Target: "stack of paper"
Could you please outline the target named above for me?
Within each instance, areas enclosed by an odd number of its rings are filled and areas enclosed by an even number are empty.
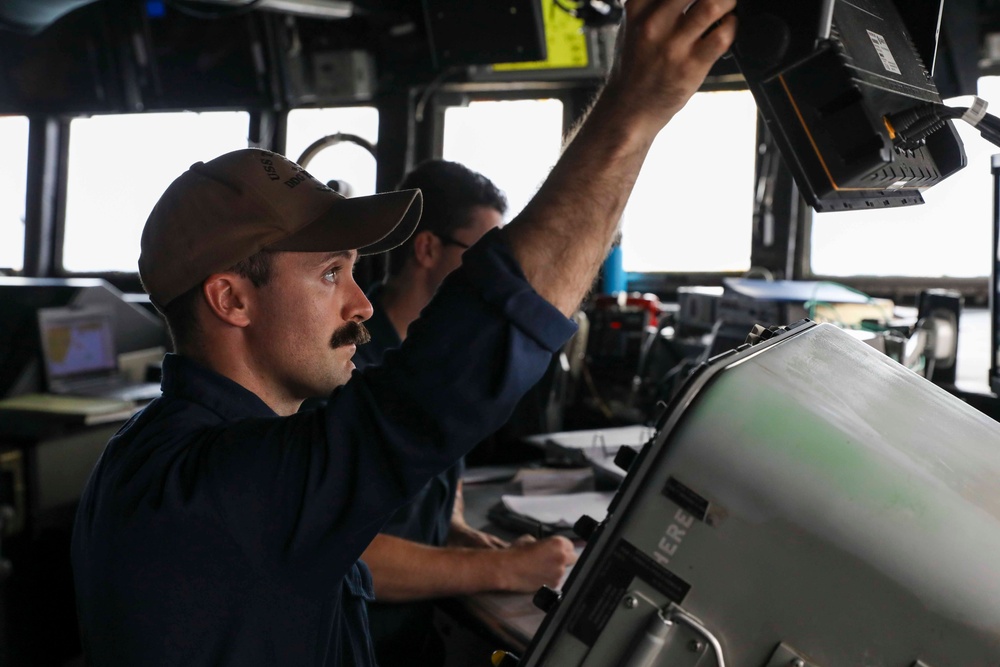
[[[592,468],[524,468],[518,471],[512,480],[520,483],[523,495],[545,495],[575,493],[594,490],[594,474]]]
[[[561,432],[531,436],[525,439],[543,448],[547,461],[554,461],[567,465],[590,465],[600,474],[619,482],[624,479],[625,473],[613,462],[621,446],[628,446],[638,451],[656,434],[654,429],[643,424],[612,428]]]
[[[510,512],[537,522],[551,529],[562,530],[571,528],[581,516],[588,515],[600,521],[606,516],[608,507],[614,496],[614,492],[589,492],[583,493],[536,496],[523,496],[503,495],[501,500],[505,508]]]

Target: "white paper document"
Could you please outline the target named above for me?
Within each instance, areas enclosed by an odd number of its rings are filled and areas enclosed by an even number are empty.
[[[548,526],[563,529],[572,527],[581,516],[588,515],[600,521],[606,516],[608,507],[614,496],[614,492],[586,492],[582,493],[535,496],[523,496],[503,495],[502,501],[508,510],[533,519]]]

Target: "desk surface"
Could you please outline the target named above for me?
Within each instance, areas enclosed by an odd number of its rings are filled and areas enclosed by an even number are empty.
[[[82,397],[47,394],[26,394],[0,400],[0,438],[13,438],[25,440],[34,440],[83,431],[91,427],[113,424],[120,425],[142,408],[134,402],[111,399]]]

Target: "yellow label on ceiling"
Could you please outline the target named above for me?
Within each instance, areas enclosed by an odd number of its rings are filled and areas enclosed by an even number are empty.
[[[541,61],[493,64],[494,71],[506,71],[575,68],[587,67],[589,62],[585,35],[582,29],[584,24],[582,19],[578,19],[556,5],[554,0],[541,0],[547,51],[547,60]]]

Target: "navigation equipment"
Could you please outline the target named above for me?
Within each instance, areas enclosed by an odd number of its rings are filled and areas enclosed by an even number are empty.
[[[605,516],[579,520],[576,530],[589,541],[560,595],[535,595],[547,608],[546,617],[520,664],[524,667],[779,667],[995,665],[1000,650],[1000,578],[994,556],[1000,550],[999,423],[834,326],[805,320],[777,331],[759,330],[759,342],[716,357],[693,375],[657,424],[656,434],[633,461],[618,455],[629,471]]]
[[[737,7],[739,26],[733,54],[803,196],[817,212],[902,206],[923,203],[922,192],[964,167],[967,160],[962,143],[950,120],[935,119],[929,135],[910,142],[893,122],[903,114],[942,103],[932,78],[943,0],[916,0],[907,2],[888,0],[740,0]]]

